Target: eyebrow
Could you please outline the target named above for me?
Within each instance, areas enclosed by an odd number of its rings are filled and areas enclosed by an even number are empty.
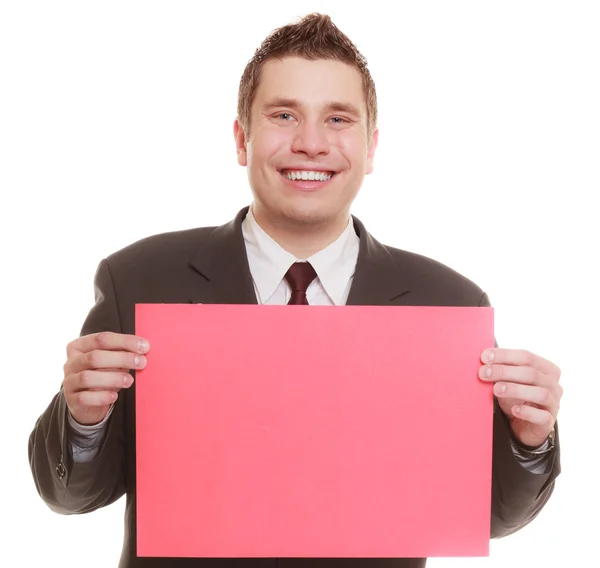
[[[354,105],[350,103],[338,101],[328,101],[325,105],[326,111],[342,112],[354,115],[356,117],[360,117],[361,114],[358,108]],[[289,98],[277,98],[264,104],[264,110],[270,110],[276,108],[285,107],[293,109],[299,109],[302,105],[297,99]]]

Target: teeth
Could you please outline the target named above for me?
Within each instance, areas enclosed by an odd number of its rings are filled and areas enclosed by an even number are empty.
[[[286,171],[281,174],[288,179],[293,181],[297,180],[312,181],[327,181],[332,177],[332,173],[321,172],[313,171]]]

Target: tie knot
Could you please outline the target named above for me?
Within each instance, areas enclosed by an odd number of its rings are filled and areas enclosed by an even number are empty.
[[[289,269],[285,275],[285,277],[293,291],[306,293],[307,288],[317,275],[315,270],[309,262],[295,262]]]

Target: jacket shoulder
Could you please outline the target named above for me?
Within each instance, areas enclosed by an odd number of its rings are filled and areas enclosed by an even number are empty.
[[[106,259],[113,270],[142,268],[149,265],[160,266],[169,265],[174,262],[181,262],[182,258],[189,259],[203,242],[217,227],[201,227],[189,229],[162,233],[149,236],[134,242],[112,253]]]
[[[401,267],[404,276],[412,293],[421,298],[429,297],[438,299],[440,304],[464,306],[480,305],[485,306],[489,305],[489,300],[482,288],[473,281],[449,266],[435,259],[416,253],[385,245],[386,249],[391,256]]]

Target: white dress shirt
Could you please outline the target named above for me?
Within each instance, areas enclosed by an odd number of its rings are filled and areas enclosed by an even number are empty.
[[[345,305],[351,286],[358,257],[360,239],[356,234],[351,219],[338,239],[324,249],[306,259],[299,259],[284,249],[260,227],[254,217],[250,208],[246,217],[242,223],[242,231],[258,304],[279,305],[287,304],[291,296],[291,289],[284,277],[290,266],[296,262],[309,261],[318,275],[309,286],[306,293],[309,305]],[[69,415],[71,442],[74,462],[84,462],[92,460],[100,449],[105,426],[112,412],[112,408],[100,424],[89,426],[80,425]],[[513,444],[513,451],[518,461],[527,469],[535,473],[545,473],[548,462],[546,455],[533,459],[519,452],[519,448]]]
[[[353,223],[349,220],[345,230],[337,240],[324,249],[307,259],[299,259],[285,250],[258,225],[250,209],[242,225],[242,230],[258,304],[280,305],[287,304],[291,296],[291,289],[284,277],[289,268],[296,262],[305,260],[311,263],[318,277],[309,286],[306,293],[309,305],[345,305],[352,282],[359,251],[359,238],[355,233]]]

